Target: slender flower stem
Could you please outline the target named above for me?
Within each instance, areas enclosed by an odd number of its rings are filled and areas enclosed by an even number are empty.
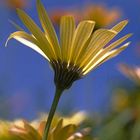
[[[64,90],[62,90],[58,88],[56,88],[54,99],[50,110],[48,118],[46,124],[44,131],[43,139],[41,140],[48,140],[49,128],[50,130],[51,123],[56,110],[59,100],[63,91]]]

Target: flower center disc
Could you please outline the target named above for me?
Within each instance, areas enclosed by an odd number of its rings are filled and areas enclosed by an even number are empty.
[[[53,68],[55,73],[54,80],[55,83],[58,88],[63,90],[66,89],[70,88],[73,82],[81,78],[82,76],[82,69],[75,65],[71,63],[68,66],[68,63],[60,61],[52,61],[51,65],[52,65]]]

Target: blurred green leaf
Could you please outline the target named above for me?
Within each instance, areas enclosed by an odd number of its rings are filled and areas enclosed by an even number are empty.
[[[99,140],[124,140],[125,135],[124,130],[125,125],[130,121],[132,117],[131,112],[130,110],[127,110],[125,111],[119,115],[114,119],[103,127],[99,133]]]
[[[140,119],[138,120],[137,120],[132,130],[132,140],[140,140]]]

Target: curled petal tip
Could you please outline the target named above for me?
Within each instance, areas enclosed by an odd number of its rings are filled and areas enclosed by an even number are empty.
[[[9,37],[6,41],[5,46],[6,48],[8,45]]]

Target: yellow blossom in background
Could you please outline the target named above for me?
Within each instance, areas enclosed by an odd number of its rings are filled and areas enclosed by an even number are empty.
[[[125,101],[127,97],[128,102],[128,106],[125,107],[128,108],[132,108],[133,110],[134,117],[137,119],[139,119],[140,115],[140,91],[139,86],[140,88],[140,67],[132,67],[125,64],[120,64],[119,67],[120,71],[127,77],[135,83],[138,87],[139,88],[136,88],[131,94],[127,94],[131,91],[126,91],[128,90],[124,91],[127,93],[125,98]]]
[[[57,87],[62,90],[67,89],[71,86],[74,81],[79,79],[88,74],[92,70],[96,68],[103,63],[119,54],[121,52],[131,43],[129,41],[121,46],[122,47],[116,48],[120,45],[127,39],[132,35],[128,34],[124,36],[112,43],[109,42],[127,25],[128,21],[124,20],[113,27],[109,29],[102,29],[96,30],[93,34],[94,25],[95,27],[95,22],[91,20],[82,20],[76,27],[74,18],[71,16],[64,16],[61,18],[60,29],[60,42],[59,42],[54,29],[50,20],[44,7],[39,0],[37,0],[37,8],[39,17],[43,30],[43,31],[39,28],[29,16],[23,11],[18,9],[17,11],[18,15],[30,32],[31,34],[24,31],[18,31],[13,33],[9,36],[8,40],[13,38],[31,48],[39,53],[48,60],[54,70],[55,74],[54,80]]]
[[[7,135],[8,133],[8,129],[10,124],[11,123],[7,122],[0,121],[0,140],[1,140],[6,137],[8,137]]]
[[[119,113],[129,109],[130,111],[131,109],[132,115],[134,120],[139,120],[140,116],[140,93],[139,95],[140,91],[140,67],[132,67],[128,65],[124,64],[120,64],[119,66],[119,70],[128,78],[134,82],[134,85],[132,87],[128,85],[127,87],[123,87],[117,88],[117,89],[113,95],[112,102],[112,106],[113,112],[115,112]]]
[[[96,23],[95,29],[98,29],[103,27],[107,27],[113,24],[120,19],[121,15],[120,11],[119,10],[114,8],[110,9],[105,6],[106,5],[98,4],[99,5],[95,4],[94,5],[90,5],[86,7],[85,8],[83,11],[84,19],[87,19],[95,21]],[[81,18],[82,19],[83,19],[82,15]],[[83,14],[78,14],[81,15]]]
[[[79,22],[82,20],[92,20],[96,22],[96,24],[94,30],[97,29],[104,27],[107,27],[113,24],[119,20],[121,16],[121,12],[117,8],[113,8],[111,9],[102,4],[92,4],[85,6],[85,7],[78,10],[76,8],[72,8],[68,10],[62,10],[60,9],[52,10],[50,14],[52,20],[55,25],[59,25],[61,17],[65,15],[73,15],[78,23]]]
[[[13,9],[20,8],[25,8],[28,4],[28,0],[6,0],[4,1],[6,5],[7,7],[8,5],[8,7]]]
[[[120,64],[119,67],[120,71],[127,77],[131,80],[135,82],[136,84],[140,85],[140,67],[131,67],[125,64]]]
[[[113,95],[112,101],[112,105],[113,111],[118,112],[124,111],[125,109],[129,108],[131,103],[130,104],[130,100],[129,96],[125,90],[121,89],[117,89]]]
[[[23,140],[22,138],[24,137],[24,140],[40,140],[42,139],[42,136],[45,124],[46,118],[49,115],[45,114],[41,114],[39,118],[30,122],[28,122],[24,120],[18,119],[14,121],[0,121],[0,140]],[[87,114],[85,112],[81,111],[79,112],[71,114],[73,115],[67,116],[63,116],[63,120],[62,120],[60,115],[58,114],[55,115],[52,123],[50,133],[50,137],[54,137],[53,139],[51,138],[48,140],[60,140],[56,138],[59,135],[60,139],[62,140],[66,140],[68,139],[65,139],[66,137],[69,138],[68,140],[91,140],[92,139],[88,136],[90,132],[89,130],[91,129],[87,128],[82,130],[83,131],[78,131],[79,129],[79,125],[83,123],[87,118]],[[60,131],[60,133],[58,134],[56,135],[56,131]],[[60,123],[62,125],[60,128]],[[61,139],[62,136],[64,138]],[[34,135],[34,137],[31,136]],[[59,128],[57,128],[58,126]],[[59,129],[61,130],[58,130]],[[33,138],[30,138],[31,137]]]
[[[12,125],[13,124],[9,121],[6,121],[0,120],[0,140],[19,140],[17,139],[16,138],[16,137],[12,135],[12,137],[9,133],[9,130]]]
[[[85,121],[87,119],[88,115],[87,116],[86,112],[84,112],[80,111],[80,112],[75,113],[69,117],[64,117],[63,121],[64,125],[73,124],[79,125]]]
[[[129,91],[129,89],[125,89],[122,88],[118,89],[117,89],[114,94],[112,98],[112,111],[115,113],[120,113],[125,111],[126,110],[131,110],[131,111],[133,118],[134,119],[139,120],[140,116],[140,97],[139,90],[137,91],[138,90],[134,91],[136,90]]]
[[[56,125],[51,127],[50,130],[48,138],[48,140],[91,140],[93,139],[88,136],[89,130],[90,129],[83,129],[82,131],[78,132],[77,126],[74,124],[69,124],[64,126],[63,124],[63,120],[61,118]],[[19,122],[14,124],[10,129],[10,135],[15,137],[19,140],[42,140],[42,136],[44,131],[45,123],[44,121],[40,122],[37,127],[37,124],[36,127],[32,127],[34,126],[26,121],[21,121],[19,124]]]
[[[74,124],[78,126],[84,122],[88,117],[88,114],[87,113],[83,111],[78,111],[80,112],[72,113],[71,115],[67,116],[63,116],[63,125],[65,126],[70,124]],[[47,120],[48,114],[46,114],[42,113],[39,118],[39,119],[34,121],[34,122],[31,123],[35,125],[36,125],[37,122],[40,122],[40,120],[44,121]],[[56,114],[54,117],[52,122],[52,126],[55,126],[58,122],[60,119],[62,115]]]
[[[77,16],[78,14],[78,10],[77,10],[73,8],[69,10],[55,9],[53,9],[50,13],[50,18],[52,22],[55,26],[58,25],[59,27],[60,23],[60,20],[62,16],[66,15],[70,15],[74,17],[76,21],[80,21],[79,20]]]

